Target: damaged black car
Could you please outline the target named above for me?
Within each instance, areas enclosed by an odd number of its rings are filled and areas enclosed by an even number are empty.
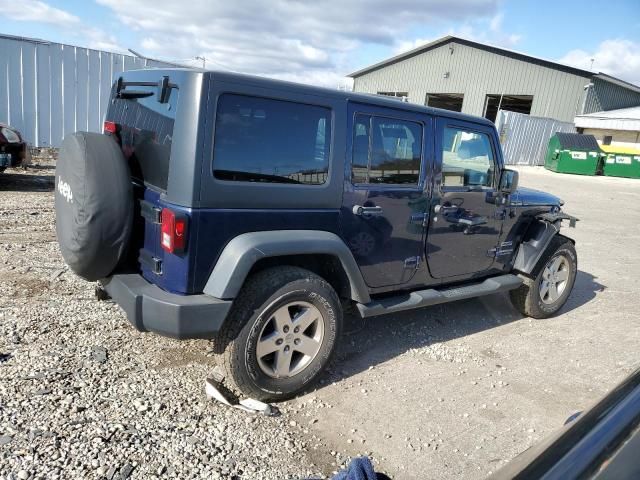
[[[4,123],[0,123],[0,172],[4,171],[7,167],[15,167],[21,165],[26,156],[26,143],[19,131]]]

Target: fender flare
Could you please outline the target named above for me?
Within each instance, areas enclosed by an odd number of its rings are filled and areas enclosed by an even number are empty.
[[[574,243],[573,240],[560,234],[560,222],[550,222],[542,219],[538,219],[528,228],[531,232],[531,238],[519,245],[513,264],[513,269],[526,274],[531,274],[542,256],[555,236],[559,235]]]
[[[367,303],[371,301],[365,281],[351,252],[341,238],[331,232],[311,230],[276,230],[244,233],[234,238],[226,245],[216,263],[204,288],[204,293],[220,299],[232,299],[236,297],[246,278],[254,264],[263,258],[307,254],[322,254],[331,255],[338,258],[349,281],[350,287],[350,298],[360,303]]]

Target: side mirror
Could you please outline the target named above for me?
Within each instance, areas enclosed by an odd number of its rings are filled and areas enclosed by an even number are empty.
[[[510,194],[515,192],[518,186],[519,174],[516,170],[504,169],[500,176],[499,188],[500,192]]]

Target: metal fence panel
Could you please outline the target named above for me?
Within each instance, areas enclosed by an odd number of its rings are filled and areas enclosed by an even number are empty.
[[[59,146],[63,137],[63,127],[65,118],[63,85],[63,58],[62,45],[56,44],[50,45],[50,103],[51,109],[50,114],[51,140],[49,145],[39,145],[37,146],[55,147]],[[40,74],[38,78],[43,78]]]
[[[550,138],[557,132],[576,133],[574,123],[562,122],[554,119],[541,117],[535,117],[528,115],[514,112],[499,110],[496,123],[499,134],[503,152],[505,163],[509,165],[544,165],[545,156]]]
[[[176,65],[136,57],[32,39],[0,35],[0,122],[8,123],[21,131],[28,143],[37,147],[59,147],[64,135],[78,130],[101,131],[114,75],[126,69],[153,67],[175,67]]]
[[[51,129],[51,86],[50,49],[49,45],[39,44],[36,47],[36,71],[33,73],[36,79],[37,89],[36,99],[37,111],[36,125],[37,133],[33,143],[38,146],[46,146],[51,145],[52,134]]]
[[[8,57],[7,53],[9,48],[8,44],[0,42],[0,121],[7,118],[8,114],[8,101],[9,97],[8,90]]]
[[[8,66],[8,93],[9,115],[10,123],[21,131],[25,129],[22,105],[23,91],[22,80],[21,49],[19,44],[9,45],[7,54]]]
[[[104,119],[108,105],[108,101],[110,94],[113,75],[111,67],[111,55],[106,52],[99,52],[100,62],[100,86],[99,93],[100,119]]]
[[[35,44],[23,45],[21,54],[22,70],[23,74],[22,81],[22,104],[21,106],[23,114],[23,129],[22,133],[29,138],[36,138],[37,133],[36,122],[38,109],[37,102],[37,90],[35,70]]]
[[[88,124],[87,129],[91,128],[92,125],[99,125],[103,116],[101,112],[102,97],[101,92],[102,88],[100,74],[101,70],[100,61],[100,52],[89,50],[88,53],[88,82],[87,86],[88,98]],[[92,97],[92,91],[94,94]]]
[[[71,47],[63,46],[62,51],[62,56],[63,66],[62,73],[63,103],[62,107],[64,112],[63,121],[63,133],[65,136],[77,131],[76,124],[76,115],[77,93],[76,82],[77,84],[76,71],[76,49]]]
[[[88,59],[87,50],[78,48],[76,51],[76,106],[75,110],[76,122],[76,127],[74,131],[88,131],[88,114],[89,92],[88,88],[89,84]]]

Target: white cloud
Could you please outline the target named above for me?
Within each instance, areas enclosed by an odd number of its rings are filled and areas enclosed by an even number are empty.
[[[86,26],[79,17],[59,8],[53,7],[41,0],[0,0],[0,15],[12,20],[18,21],[42,23],[52,25],[66,32],[72,32],[84,46],[97,49],[121,52],[125,51],[118,43],[114,36],[106,33],[100,29]]]
[[[456,36],[509,49],[515,48],[522,38],[521,34],[515,33],[511,33],[503,31],[503,14],[499,13],[489,19],[481,19],[463,24],[460,27],[449,30],[447,34]]]
[[[358,47],[368,43],[393,47],[399,38],[413,27],[435,26],[451,22],[465,22],[480,17],[490,18],[497,13],[498,0],[400,0],[393,2],[386,0],[355,1],[331,0],[320,2],[294,2],[283,0],[230,2],[226,0],[192,0],[188,5],[172,0],[96,0],[100,4],[111,9],[126,27],[141,34],[144,53],[154,57],[175,60],[206,56],[208,66],[317,84],[335,86],[354,67],[351,62]]]
[[[51,24],[62,27],[72,27],[81,24],[80,18],[65,11],[51,6],[44,2],[37,0],[22,0],[18,1],[12,0],[0,0],[0,14],[10,19],[20,21],[30,21]]]
[[[114,13],[122,27],[138,33],[141,45],[128,45],[152,57],[194,65],[200,64],[191,60],[196,56],[207,57],[207,66],[321,85],[335,86],[344,83],[343,75],[359,66],[352,63],[363,45],[377,45],[403,51],[426,42],[425,37],[415,40],[407,38],[410,31],[428,30],[457,35],[510,48],[518,42],[520,36],[503,32],[503,15],[499,10],[500,0],[376,0],[360,1],[326,0],[322,2],[294,2],[287,0],[247,0],[232,2],[225,0],[191,0],[187,4],[173,0],[94,0]],[[99,28],[87,26],[78,16],[51,6],[41,0],[0,0],[0,15],[16,20],[53,24],[78,38],[78,43],[100,49],[123,51],[117,37]],[[461,26],[455,30],[443,31],[443,25],[453,24]]]
[[[504,18],[504,14],[501,12],[497,14],[492,18],[491,19],[489,23],[489,27],[492,32],[498,32],[502,30],[502,23]]]
[[[398,41],[394,50],[396,54],[402,53],[413,49],[447,35],[451,35],[483,43],[485,43],[510,49],[516,47],[522,38],[521,35],[514,33],[508,33],[503,31],[503,20],[504,16],[501,11],[490,17],[474,19],[463,23],[455,29],[451,29],[431,38],[421,38],[408,40]]]
[[[595,51],[589,52],[578,49],[570,51],[559,60],[559,62],[595,72],[602,72],[622,79],[640,86],[640,43],[624,39],[611,39],[606,40],[599,44]],[[591,68],[591,62],[593,59],[593,68]]]

